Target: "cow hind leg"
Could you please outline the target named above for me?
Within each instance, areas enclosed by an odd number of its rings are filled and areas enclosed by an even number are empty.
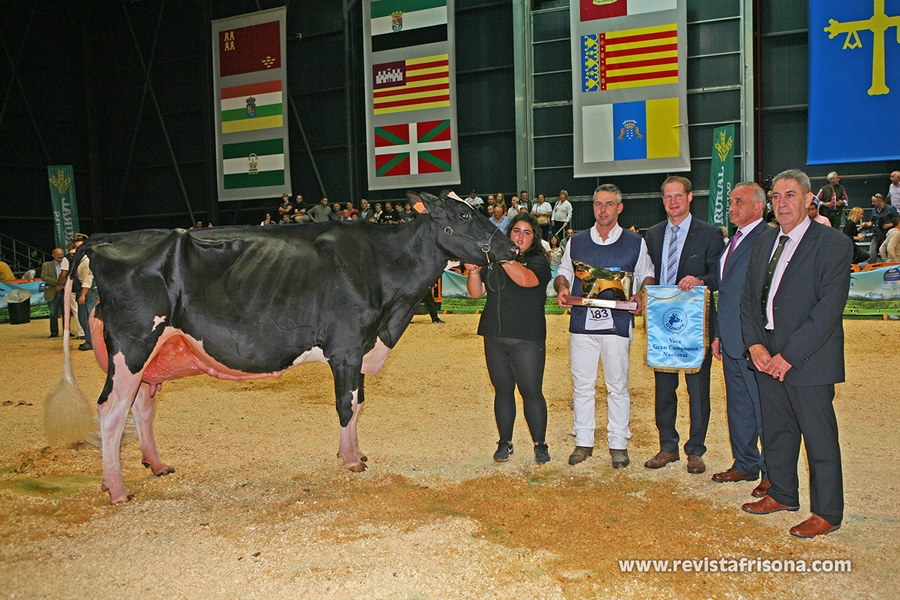
[[[363,406],[364,398],[364,375],[360,375],[359,390],[358,388],[356,403],[353,410],[353,416],[348,424],[348,434],[350,438],[350,443],[353,454],[363,463],[367,462],[367,456],[360,450],[358,442],[357,428],[358,418]],[[338,458],[342,457],[340,449],[337,454]]]
[[[352,365],[334,363],[331,363],[335,383],[336,405],[341,425],[339,450],[338,454],[343,460],[345,469],[355,472],[361,472],[366,469],[366,465],[359,451],[356,425],[360,407],[358,401],[361,384],[360,364]]]
[[[146,382],[142,382],[137,393],[132,409],[142,452],[142,464],[151,470],[155,476],[164,476],[175,472],[175,470],[161,460],[157,449],[152,427],[152,423],[155,406],[155,397],[151,395],[151,385]]]
[[[123,364],[117,366],[115,375],[108,374],[107,388],[112,389],[104,401],[102,395],[98,410],[99,414],[103,463],[103,478],[102,489],[109,492],[111,504],[129,501],[133,497],[124,486],[120,458],[121,440],[126,418],[141,384],[140,374],[131,374]]]

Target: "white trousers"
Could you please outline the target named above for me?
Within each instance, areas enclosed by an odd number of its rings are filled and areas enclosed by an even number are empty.
[[[78,330],[77,331],[76,335],[80,337],[84,337],[85,333],[78,318],[78,309],[77,294],[73,291],[70,296],[70,307],[72,314],[70,326],[70,332]],[[64,318],[64,313],[60,315]]]
[[[632,334],[630,330],[628,338],[612,335],[570,334],[570,359],[573,382],[574,431],[576,439],[576,446],[593,447],[596,426],[595,415],[595,398],[598,363],[602,359],[607,396],[608,417],[607,436],[610,449],[627,449],[627,441],[632,435],[629,428],[630,416],[630,395],[628,387],[629,365],[629,356]]]

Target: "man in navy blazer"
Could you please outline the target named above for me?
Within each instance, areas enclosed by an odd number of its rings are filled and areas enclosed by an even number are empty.
[[[741,506],[746,513],[759,514],[799,510],[797,463],[803,438],[809,465],[811,517],[789,530],[791,534],[801,538],[827,534],[840,527],[844,509],[841,462],[837,423],[833,407],[834,385],[844,380],[842,312],[848,296],[853,242],[839,231],[809,220],[806,207],[813,201],[809,179],[801,170],[780,172],[773,181],[773,205],[780,225],[761,234],[753,248],[741,302],[742,335],[756,372],[765,438],[766,463],[771,486],[764,499]]]
[[[650,228],[647,233],[647,243],[650,256],[655,266],[655,281],[660,284],[676,285],[686,291],[697,285],[707,286],[711,292],[716,290],[716,271],[724,243],[721,231],[711,224],[692,218],[689,208],[692,200],[691,182],[684,177],[671,176],[662,185],[663,202],[668,219]],[[687,471],[693,474],[703,473],[706,467],[702,457],[706,450],[705,441],[710,415],[710,373],[711,355],[708,348],[699,373],[685,375],[689,396],[690,418],[690,435],[683,448],[688,456]],[[644,464],[646,468],[657,469],[679,459],[679,436],[676,429],[678,373],[655,372],[655,416],[660,438],[660,451]],[[714,307],[710,306],[708,315],[709,335],[712,340],[715,319]]]
[[[752,248],[757,238],[767,227],[762,217],[766,201],[766,193],[758,184],[750,182],[737,183],[731,193],[728,206],[729,219],[737,228],[722,253],[716,270],[718,294],[717,325],[711,348],[714,357],[722,362],[727,401],[727,418],[733,458],[733,465],[725,471],[712,475],[712,481],[719,482],[757,481],[762,473],[762,483],[751,493],[756,497],[764,497],[769,486],[762,445],[763,435],[758,388],[754,374],[745,355],[745,348],[741,330],[740,303]]]

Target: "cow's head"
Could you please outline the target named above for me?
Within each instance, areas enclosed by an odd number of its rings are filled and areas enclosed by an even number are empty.
[[[470,205],[451,192],[444,190],[439,198],[425,192],[419,194],[407,192],[408,200],[419,214],[428,215],[442,231],[438,236],[438,244],[449,258],[480,265],[490,262],[500,262],[514,260],[519,252],[517,246],[483,215],[474,210]]]

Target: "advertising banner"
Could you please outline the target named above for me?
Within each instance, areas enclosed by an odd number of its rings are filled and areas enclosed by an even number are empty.
[[[716,128],[713,134],[711,171],[710,178],[710,192],[707,222],[717,226],[727,226],[727,205],[734,183],[734,124],[722,127]]]
[[[55,247],[62,248],[65,252],[68,242],[74,241],[75,235],[80,229],[74,183],[74,173],[71,165],[50,165],[48,169],[51,199],[54,222]]]

